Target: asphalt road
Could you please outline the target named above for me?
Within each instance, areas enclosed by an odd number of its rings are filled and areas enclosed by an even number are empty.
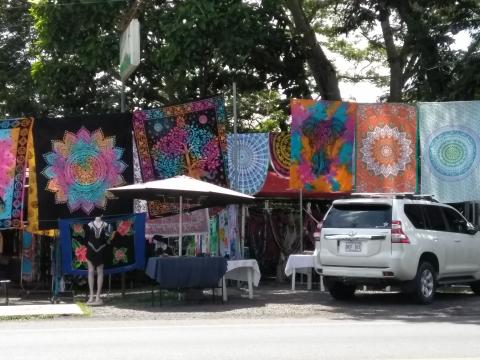
[[[214,320],[202,319],[174,321],[148,320],[97,320],[93,321],[68,319],[53,321],[12,321],[0,322],[0,349],[1,359],[70,359],[200,359],[243,359],[261,360],[302,359],[472,359],[480,359],[480,319],[476,320],[462,316],[441,321],[375,320],[330,320],[321,318],[299,319],[218,319]]]

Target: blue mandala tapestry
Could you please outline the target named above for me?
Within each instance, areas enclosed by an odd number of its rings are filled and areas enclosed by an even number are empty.
[[[421,161],[421,192],[425,194],[433,194],[439,201],[450,203],[480,200],[480,189],[478,185],[480,178],[479,160],[480,156],[480,101],[470,102],[418,103]]]
[[[227,138],[228,162],[228,171],[229,181],[231,188],[249,195],[255,194],[261,190],[265,182],[267,174],[269,162],[269,133],[251,133],[249,134],[237,134],[236,148],[237,164],[235,161],[235,136],[230,134]]]

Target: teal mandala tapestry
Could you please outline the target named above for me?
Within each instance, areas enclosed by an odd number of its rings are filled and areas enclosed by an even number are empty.
[[[109,188],[133,183],[132,136],[131,113],[58,118],[47,118],[36,120],[33,130],[38,197],[39,229],[51,229],[57,227],[57,219],[87,217],[103,215],[113,215],[130,213],[134,210],[132,201],[116,198],[106,190]]]
[[[434,195],[439,201],[449,203],[480,200],[480,189],[478,185],[480,178],[480,169],[479,165],[480,153],[480,101],[466,102],[418,103],[420,137],[421,165],[421,192]]]

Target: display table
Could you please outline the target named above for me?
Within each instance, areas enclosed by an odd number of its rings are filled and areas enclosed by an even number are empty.
[[[146,268],[146,275],[157,282],[160,289],[173,290],[182,290],[192,288],[215,288],[219,287],[220,281],[227,270],[227,262],[225,258],[221,257],[181,257],[173,256],[163,257],[149,257]]]
[[[285,273],[287,276],[291,276],[292,286],[292,290],[295,291],[295,283],[296,273],[307,274],[307,289],[311,291],[312,285],[312,271],[315,267],[315,255],[305,254],[293,254],[289,256],[285,269]],[[320,281],[320,287],[323,292],[323,280],[321,276]]]
[[[259,283],[261,276],[257,261],[254,259],[244,259],[242,260],[231,260],[227,261],[227,271],[223,278],[223,300],[226,301],[228,300],[226,281],[227,279],[231,280],[244,281],[248,283],[249,299],[253,299],[253,286],[257,287]]]

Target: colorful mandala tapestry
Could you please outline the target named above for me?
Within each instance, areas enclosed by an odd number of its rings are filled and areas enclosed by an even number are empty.
[[[132,202],[115,198],[105,189],[133,182],[132,139],[131,114],[111,114],[113,115],[90,116],[74,118],[50,119],[38,120],[33,127],[38,197],[39,229],[56,228],[56,219],[63,218],[130,213],[132,212]]]
[[[291,152],[290,139],[291,135],[287,132],[283,132],[281,133],[270,133],[270,158],[272,167],[277,174],[283,177],[288,178],[290,175],[290,158]]]
[[[105,237],[107,240],[103,251],[104,269],[105,274],[112,274],[130,271],[135,269],[144,270],[145,264],[145,214],[133,214],[135,215],[112,216],[102,217],[102,220],[107,223]],[[87,249],[89,238],[89,229],[88,224],[94,218],[81,218],[79,219],[59,219],[60,238],[62,249],[71,249],[71,251],[62,251],[62,270],[64,274],[71,274],[84,276],[88,274],[87,261],[88,254]]]
[[[291,131],[291,152],[290,187],[296,189],[302,188],[307,191],[330,192],[351,192],[353,180],[352,172],[354,135],[354,130],[357,104],[337,101],[294,100],[291,103],[292,122]]]
[[[224,161],[226,154],[225,124],[226,120],[224,101],[220,96],[189,103],[152,110],[134,112],[134,133],[137,145],[143,181],[168,178],[178,175],[186,175],[222,186],[227,186]],[[160,216],[172,206],[155,201],[148,204],[150,218]]]
[[[478,186],[480,179],[480,169],[479,165],[480,151],[480,102],[421,103],[418,106],[422,161],[421,172],[421,187],[422,193],[434,194],[439,201],[450,203],[480,200],[480,190]]]
[[[416,178],[416,147],[417,133],[416,111],[415,107],[403,104],[359,104],[357,115],[356,140],[356,192],[415,192],[417,183]]]
[[[236,153],[238,164],[235,164],[235,136],[230,134],[227,138],[228,158],[228,171],[230,186],[231,188],[246,194],[252,195],[260,191],[265,181],[268,169],[269,161],[269,137],[268,133],[257,133],[255,134],[237,134],[237,140]]]
[[[27,150],[28,136],[33,119],[27,118],[20,118],[18,119],[12,119],[0,120],[0,229],[11,228],[21,228],[23,225],[23,210],[24,188],[27,158],[26,160]]]

